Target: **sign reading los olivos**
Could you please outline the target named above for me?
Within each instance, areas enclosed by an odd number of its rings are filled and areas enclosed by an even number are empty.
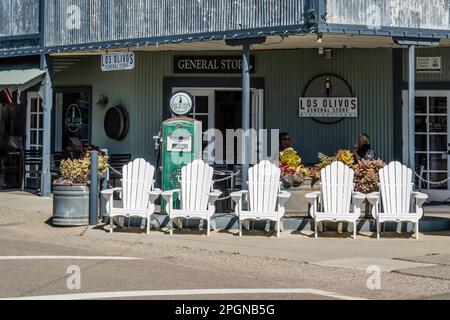
[[[191,95],[185,92],[177,92],[172,95],[172,96],[170,100],[169,106],[172,113],[178,116],[181,116],[189,114],[193,108],[194,104],[194,103],[193,99]]]
[[[135,54],[132,52],[120,52],[122,53],[103,54],[101,57],[101,70],[105,72],[106,71],[129,70],[134,69],[135,65]]]
[[[358,98],[352,97],[306,97],[299,99],[299,116],[302,118],[358,118]]]

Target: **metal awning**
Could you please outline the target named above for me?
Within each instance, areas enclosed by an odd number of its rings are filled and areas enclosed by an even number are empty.
[[[0,65],[0,90],[8,88],[12,91],[17,91],[21,92],[43,81],[45,71],[41,70],[33,65],[22,65],[18,64],[16,65],[8,65],[4,66]]]

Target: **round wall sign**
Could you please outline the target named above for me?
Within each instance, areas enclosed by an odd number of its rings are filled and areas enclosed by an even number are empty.
[[[322,75],[315,78],[308,84],[306,88],[303,97],[321,97],[325,98],[344,97],[353,97],[353,93],[351,87],[345,80],[338,76],[334,75],[330,75]],[[336,118],[329,118],[324,117],[320,118],[312,118],[320,123],[331,124],[336,123],[342,120],[342,117]]]
[[[193,108],[194,104],[194,101],[192,97],[189,93],[183,92],[177,92],[172,95],[172,96],[170,100],[170,109],[173,114],[180,116],[189,114]]]

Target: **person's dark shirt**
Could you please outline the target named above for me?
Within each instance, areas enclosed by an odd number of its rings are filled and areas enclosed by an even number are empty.
[[[369,160],[376,160],[377,158],[377,156],[375,152],[371,147],[371,145],[367,144],[369,145],[365,145],[357,150],[357,154],[360,159]]]

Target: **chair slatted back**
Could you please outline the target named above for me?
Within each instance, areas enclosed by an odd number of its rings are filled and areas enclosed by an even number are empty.
[[[391,162],[389,165],[380,170],[379,174],[380,176],[380,189],[384,213],[394,215],[410,213],[411,199],[411,194],[413,190],[413,175],[412,170],[398,162]]]
[[[249,171],[248,191],[249,203],[249,210],[253,212],[263,213],[267,212],[268,213],[276,211],[277,197],[280,190],[280,182],[281,170],[269,161],[263,161],[252,167]]]
[[[323,212],[329,214],[343,214],[350,213],[350,207],[354,186],[354,171],[341,162],[337,161],[321,170],[321,185]]]
[[[213,175],[214,171],[213,168],[201,160],[196,160],[181,169],[181,209],[186,211],[205,210],[208,208],[208,200],[209,198],[208,193],[212,191],[213,183]]]
[[[148,205],[148,192],[153,190],[154,184],[154,178],[155,168],[143,159],[137,159],[123,166],[122,172],[123,176],[122,183],[122,201],[125,209],[145,209]]]

